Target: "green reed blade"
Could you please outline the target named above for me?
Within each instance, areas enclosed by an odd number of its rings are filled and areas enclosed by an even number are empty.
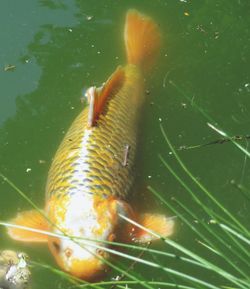
[[[161,156],[160,157],[160,158],[162,162],[171,173],[186,190],[190,193],[193,198],[198,204],[198,205],[203,207],[208,214],[209,215],[213,214],[199,199],[185,183],[173,170]],[[191,224],[176,211],[173,206],[172,206],[167,202],[165,200],[161,195],[156,192],[153,188],[149,187],[150,191],[159,199],[173,211],[194,231],[204,240],[213,247],[215,247],[214,243],[209,240],[202,234],[198,231],[194,229],[193,225]],[[215,239],[219,240],[221,244],[225,245],[225,240],[222,238],[211,229],[209,225],[208,227],[204,222],[200,221],[200,222],[204,227]],[[224,257],[225,260],[236,270],[245,277],[246,277],[245,273],[235,264],[228,258],[223,254],[221,253]],[[180,202],[178,200],[174,199],[187,213],[195,219],[199,218],[190,210]],[[238,258],[239,255],[238,252],[233,249],[232,250]],[[248,262],[247,260],[243,259],[244,262]]]
[[[237,285],[241,288],[245,288],[241,283],[242,280],[240,280],[234,276],[215,265],[189,250],[175,242],[169,239],[163,237],[156,233],[151,230],[148,229],[127,217],[120,214],[119,215],[119,216],[128,222],[138,227],[139,228],[144,230],[156,237],[162,239],[165,243],[178,250],[192,258],[199,262],[203,264],[209,269],[217,273],[226,279],[230,280],[232,282]],[[174,270],[170,269],[167,270],[169,270],[175,275],[173,272]],[[197,282],[197,283],[202,284],[202,283]],[[166,272],[170,272],[170,271],[166,271]]]
[[[169,140],[165,131],[162,125],[160,123],[160,128],[165,140],[170,148],[177,161],[183,170],[198,187],[212,200],[214,204],[220,208],[222,212],[226,214],[239,228],[244,231],[246,235],[250,237],[250,233],[234,216],[218,201],[216,199],[199,181],[195,178],[187,168],[182,161],[174,148]]]

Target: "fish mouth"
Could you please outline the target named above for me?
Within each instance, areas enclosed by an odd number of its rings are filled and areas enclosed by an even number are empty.
[[[101,279],[107,274],[108,270],[108,266],[102,261],[97,258],[93,258],[84,260],[76,259],[72,260],[71,264],[66,271],[72,275],[83,280],[93,282],[97,281]]]

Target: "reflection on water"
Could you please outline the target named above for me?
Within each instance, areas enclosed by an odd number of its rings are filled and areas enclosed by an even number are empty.
[[[41,74],[41,69],[36,63],[36,59],[26,55],[27,45],[33,40],[34,36],[41,26],[50,23],[51,25],[65,27],[65,25],[74,25],[77,21],[74,17],[75,7],[73,2],[67,4],[67,10],[57,9],[53,11],[47,8],[43,8],[37,1],[27,0],[25,5],[21,2],[18,1],[9,3],[3,1],[1,4],[0,14],[1,24],[3,28],[1,35],[1,46],[0,61],[1,65],[0,76],[0,85],[4,94],[1,95],[1,104],[0,125],[8,116],[15,114],[15,99],[18,95],[22,95],[36,89],[38,80]],[[16,69],[15,69],[14,73],[9,72],[5,74],[4,67],[9,65],[14,65]],[[20,57],[21,55],[25,55],[24,57]]]

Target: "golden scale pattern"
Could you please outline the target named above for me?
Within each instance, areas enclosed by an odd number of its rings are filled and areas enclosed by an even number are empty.
[[[94,126],[90,128],[87,127],[88,110],[88,106],[80,113],[71,126],[60,146],[53,161],[49,174],[46,191],[48,199],[52,195],[59,198],[77,191],[84,193],[99,194],[104,197],[112,195],[118,197],[125,198],[129,191],[133,182],[134,170],[134,164],[139,110],[140,106],[143,82],[139,69],[132,65],[128,65],[124,68],[125,74],[124,83],[118,92],[110,96],[105,105],[103,110]],[[84,165],[81,158],[82,142],[87,130],[91,130],[91,135],[87,140],[86,145],[88,153],[84,160]],[[86,170],[85,179],[79,179],[79,172],[77,168],[81,170]],[[129,146],[127,163],[124,164],[126,150],[126,146]]]

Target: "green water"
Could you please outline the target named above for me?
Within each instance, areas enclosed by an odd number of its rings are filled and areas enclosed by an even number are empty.
[[[122,35],[125,14],[128,8],[135,8],[153,17],[160,25],[163,37],[163,45],[159,62],[152,76],[147,82],[148,95],[142,124],[136,185],[137,194],[134,200],[143,211],[155,210],[173,215],[158,199],[145,190],[148,185],[156,188],[167,201],[174,204],[172,197],[177,198],[207,223],[210,219],[201,206],[196,205],[187,192],[163,165],[158,157],[160,153],[190,186],[198,196],[200,192],[180,168],[163,138],[160,128],[161,122],[175,148],[205,143],[220,139],[219,135],[208,126],[206,122],[212,122],[232,136],[249,134],[250,90],[249,60],[250,42],[250,1],[246,0],[185,0],[104,1],[42,0],[11,1],[1,0],[0,7],[1,38],[0,55],[0,171],[10,179],[40,207],[44,207],[44,192],[47,175],[51,160],[64,134],[75,117],[84,108],[80,100],[87,88],[92,85],[101,85],[118,65],[126,62]],[[250,167],[248,157],[231,143],[212,145],[197,149],[181,150],[180,156],[196,178],[204,184],[223,205],[244,225],[249,228],[249,199],[232,184],[232,180],[250,190]],[[31,206],[21,196],[6,183],[0,180],[0,220],[7,220]],[[9,239],[4,228],[0,228],[0,249],[9,248],[25,251],[36,262],[57,267],[46,246],[18,243]],[[200,244],[195,236],[178,217],[175,233],[172,239],[224,268],[228,266]],[[143,258],[196,276],[217,285],[229,285],[214,274],[186,265],[177,259],[160,258],[147,253]],[[33,288],[68,288],[68,283],[61,277],[37,265],[33,269]],[[136,274],[140,279],[170,282],[178,284],[183,282],[161,270],[137,263],[131,273]],[[208,196],[201,199],[213,210],[218,210]],[[247,264],[239,262],[232,257],[234,263],[248,273]],[[167,246],[158,243],[151,248],[174,251]],[[244,139],[238,143],[249,150],[249,139]],[[131,262],[120,258],[121,265],[127,268]],[[107,280],[120,274],[112,270]],[[192,219],[193,225],[199,229],[199,225]],[[14,65],[12,69],[6,70],[7,65]],[[204,113],[209,115],[213,120],[206,119]]]

